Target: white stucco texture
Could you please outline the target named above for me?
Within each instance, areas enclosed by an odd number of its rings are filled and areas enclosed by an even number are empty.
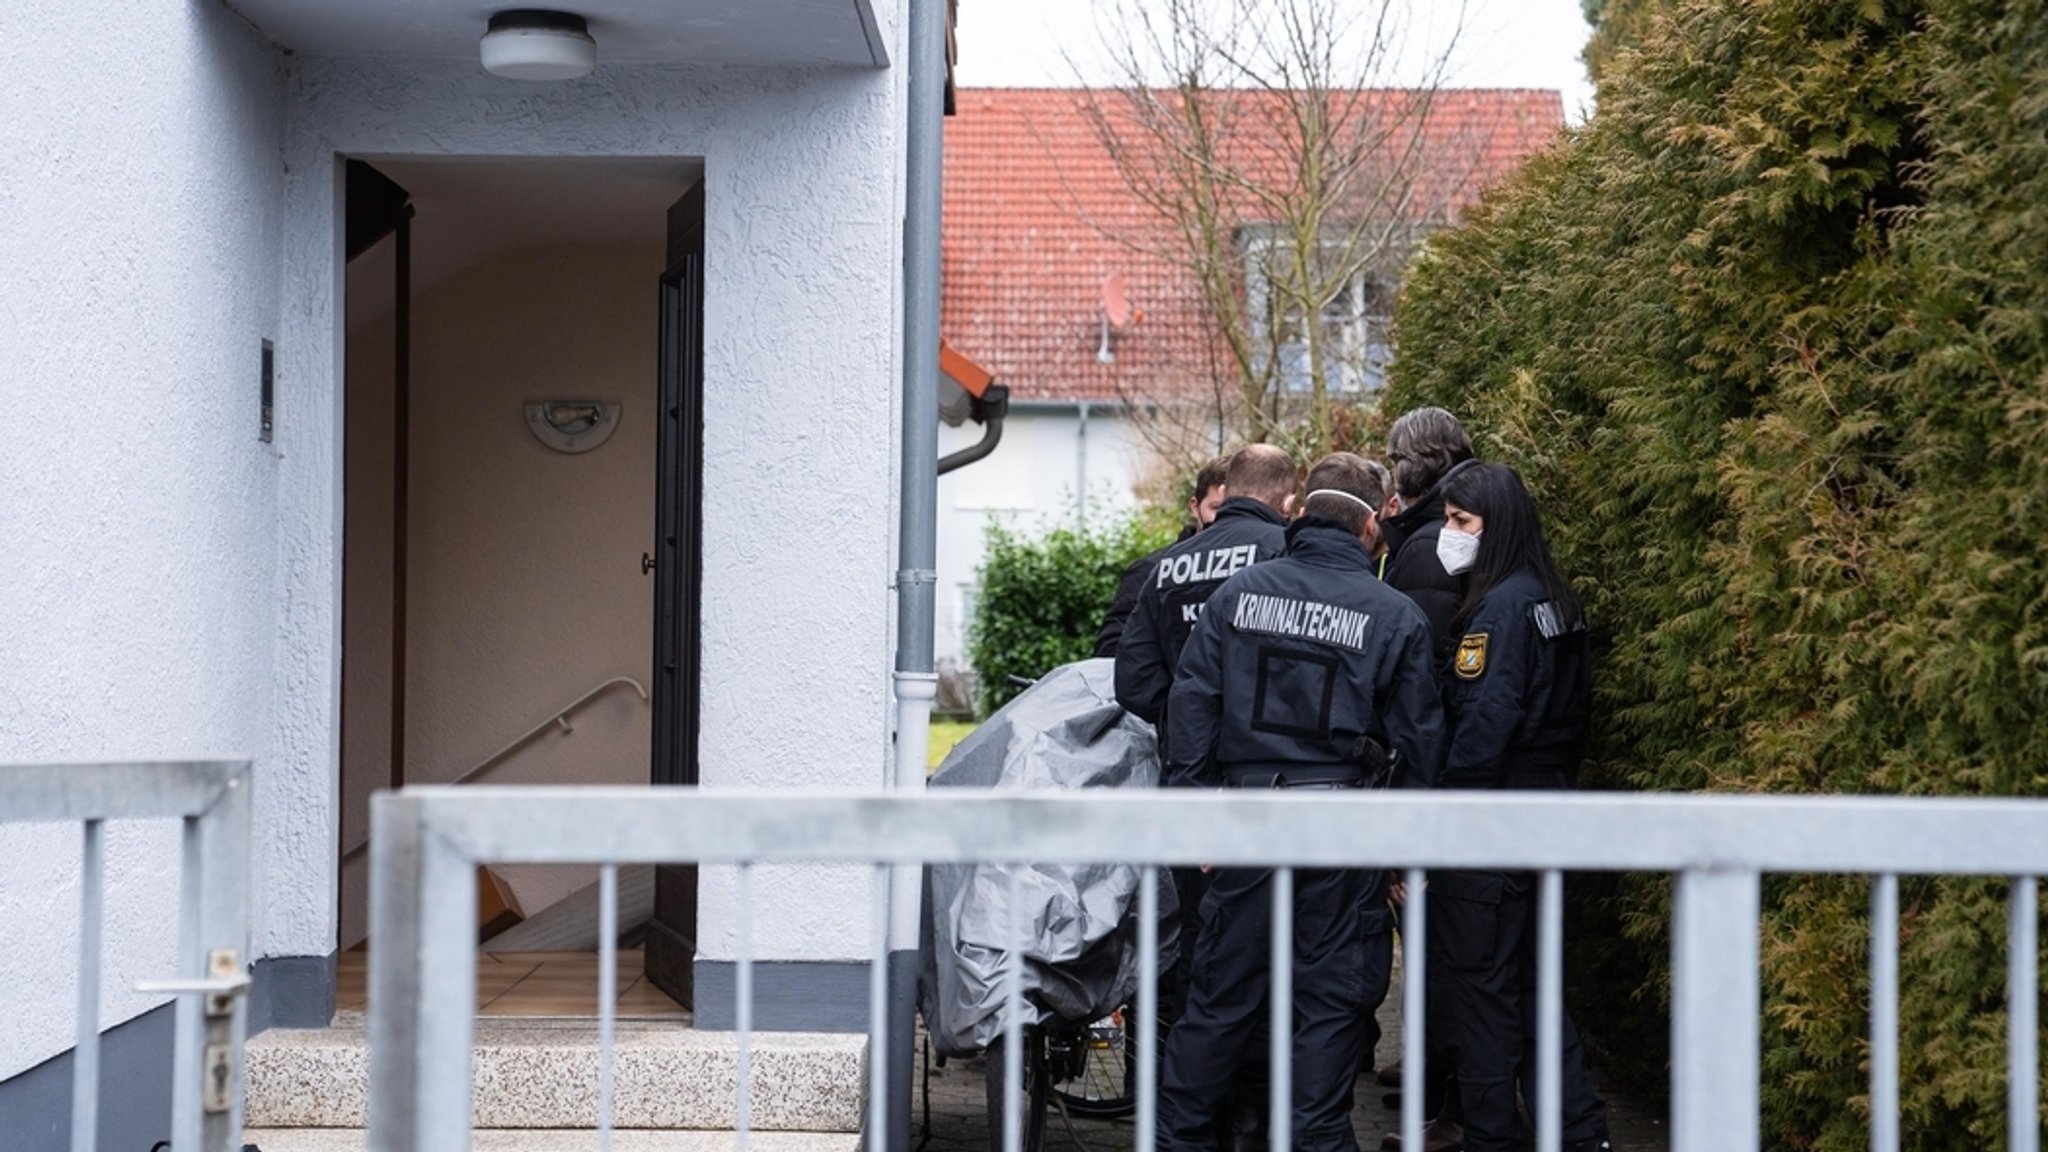
[[[277,802],[268,720],[276,689],[277,457],[257,436],[260,340],[277,335],[283,134],[281,57],[238,19],[213,3],[141,4],[89,21],[62,0],[19,0],[0,9],[8,77],[0,144],[0,439],[0,733],[0,763],[220,757],[255,758],[257,793]],[[70,1047],[75,983],[78,831],[60,826],[0,826],[0,1080]],[[156,1002],[129,991],[135,979],[172,975],[178,885],[175,829],[156,823],[110,826],[103,1024],[128,1019]]]
[[[606,68],[581,81],[543,87],[489,78],[465,62],[295,60],[289,77],[282,368],[294,382],[282,495],[284,600],[291,608],[278,746],[301,791],[259,808],[267,882],[259,946],[279,954],[332,948],[338,724],[341,479],[336,217],[339,156],[701,157],[707,190],[702,768],[706,785],[879,787],[887,767],[897,408],[903,77],[901,71]],[[755,935],[768,959],[850,959],[866,955],[866,913],[820,870],[820,882],[788,885],[760,903]],[[716,878],[706,879],[701,927],[707,941],[727,936]],[[898,19],[893,7],[881,16],[893,42]]]
[[[576,82],[534,86],[487,77],[470,61],[337,60],[285,55],[212,0],[136,5],[91,21],[57,0],[0,5],[9,69],[0,169],[0,459],[0,762],[245,756],[255,762],[252,957],[325,955],[335,948],[341,718],[344,407],[339,210],[344,156],[701,158],[708,194],[702,766],[706,785],[879,787],[887,767],[897,419],[905,75],[901,69],[607,66]],[[0,1079],[70,1046],[77,833],[63,828],[0,830]],[[166,969],[175,932],[176,855],[167,827],[112,830],[105,1023],[130,1018],[151,1003],[122,989]],[[866,909],[822,870],[811,882],[776,883],[755,924],[763,958],[840,960],[866,955]],[[257,441],[259,346],[277,343],[276,443]],[[901,2],[876,6],[892,59],[903,59]],[[724,940],[727,926],[714,879],[708,881],[702,935]]]

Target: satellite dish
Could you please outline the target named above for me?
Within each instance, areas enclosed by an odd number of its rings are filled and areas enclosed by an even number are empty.
[[[1126,289],[1126,281],[1122,273],[1118,272],[1107,275],[1102,283],[1101,296],[1103,311],[1109,325],[1115,328],[1125,328],[1131,321],[1131,310]]]

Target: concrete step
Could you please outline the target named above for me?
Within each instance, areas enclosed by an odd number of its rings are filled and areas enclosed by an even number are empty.
[[[477,1027],[472,1067],[475,1126],[479,1129],[589,1129],[595,1125],[598,1054],[596,1021],[581,1019],[480,1018]],[[671,1022],[619,1020],[614,1050],[615,1128],[728,1132],[735,1126],[737,1033],[700,1031]],[[246,1056],[246,1125],[252,1129],[362,1128],[365,1123],[369,1060],[367,1033],[362,1016],[350,1013],[325,1030],[270,1030],[249,1041]],[[866,1037],[858,1034],[755,1033],[750,1047],[752,1128],[758,1132],[851,1133],[858,1131],[864,1098]]]
[[[596,1152],[599,1146],[593,1131],[537,1130],[480,1130],[473,1133],[472,1152]],[[246,1129],[245,1140],[263,1152],[366,1152],[366,1136],[361,1130],[308,1128],[288,1129]],[[622,1130],[613,1133],[613,1152],[735,1152],[735,1132]],[[753,1132],[749,1136],[748,1152],[858,1152],[859,1136],[847,1133]]]

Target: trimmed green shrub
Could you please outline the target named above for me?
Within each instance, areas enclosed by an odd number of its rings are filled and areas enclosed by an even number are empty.
[[[1672,0],[1606,65],[1597,116],[1489,201],[1464,229],[1435,238],[1406,281],[1391,409],[1439,402],[1465,418],[1483,454],[1520,467],[1548,511],[1547,530],[1596,627],[1596,749],[1585,779],[1595,787],[1738,792],[2014,796],[2048,795],[2048,217],[2048,0]],[[1867,1147],[1867,885],[1858,878],[1774,878],[1765,888],[1763,1084],[1767,1146],[1840,1152]],[[1907,880],[1902,889],[1902,1111],[1910,1148],[1940,1151],[2004,1146],[2004,882],[1991,879]],[[1575,1002],[1614,1070],[1662,1082],[1669,888],[1661,879],[1592,877],[1574,887]]]
[[[1136,516],[1102,523],[1058,526],[1033,539],[994,519],[987,525],[984,562],[978,572],[978,590],[967,637],[968,659],[976,674],[976,703],[981,716],[989,715],[1021,690],[1008,677],[1034,679],[1054,667],[1090,657],[1103,616],[1124,570],[1133,560],[1173,540],[1173,522],[1159,517]]]

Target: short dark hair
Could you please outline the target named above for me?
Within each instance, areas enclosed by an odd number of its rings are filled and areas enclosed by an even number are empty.
[[[1246,497],[1258,500],[1277,511],[1295,491],[1298,479],[1297,467],[1292,457],[1284,450],[1273,445],[1261,443],[1246,445],[1229,458],[1225,475],[1225,484],[1231,498]]]
[[[1225,484],[1229,457],[1219,456],[1211,459],[1202,466],[1195,478],[1191,499],[1198,503],[1207,497],[1210,492]]]
[[[1556,565],[1543,534],[1535,501],[1517,472],[1505,464],[1477,464],[1461,471],[1445,485],[1445,501],[1483,518],[1478,551],[1468,577],[1464,601],[1456,615],[1460,628],[1486,593],[1517,570],[1528,569],[1538,578],[1565,628],[1575,627],[1584,621],[1580,603]]]
[[[1471,439],[1454,415],[1441,407],[1425,407],[1406,412],[1393,423],[1388,436],[1388,462],[1392,468],[1396,490],[1407,501],[1424,495],[1454,466],[1474,456]]]
[[[1362,533],[1369,518],[1384,504],[1388,476],[1382,466],[1354,453],[1338,451],[1317,461],[1308,472],[1306,485],[1308,493],[1304,508],[1306,514],[1335,522],[1355,535]]]

